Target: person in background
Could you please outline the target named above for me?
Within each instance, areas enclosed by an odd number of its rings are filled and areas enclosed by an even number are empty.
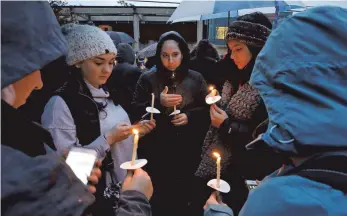
[[[112,73],[106,84],[111,94],[117,95],[119,103],[123,108],[129,115],[131,120],[131,111],[132,113],[131,105],[133,94],[135,90],[136,82],[137,84],[138,79],[142,73],[141,69],[135,65],[135,53],[132,47],[128,44],[124,43],[117,44],[117,51],[116,64],[113,69]]]
[[[258,56],[250,81],[251,85],[258,90],[265,103],[269,116],[269,125],[266,131],[261,137],[261,142],[253,142],[248,148],[262,148],[264,143],[286,157],[288,161],[280,169],[272,173],[250,192],[248,198],[239,215],[244,216],[256,215],[261,216],[286,216],[293,215],[322,216],[329,215],[340,216],[347,215],[347,165],[347,65],[347,46],[346,42],[347,32],[346,24],[347,16],[347,9],[326,6],[313,8],[296,14],[286,20],[272,32],[264,47]],[[233,216],[233,211],[221,202],[217,202],[215,193],[207,201],[205,207],[205,216]],[[286,44],[282,46],[284,37]]]
[[[200,151],[202,142],[208,128],[208,107],[204,100],[207,93],[207,85],[201,74],[193,71],[189,70],[189,52],[188,45],[179,33],[171,31],[163,34],[159,40],[156,52],[156,64],[157,68],[142,74],[137,84],[134,96],[133,103],[141,117],[145,112],[145,108],[151,105],[151,94],[154,93],[155,97],[155,101],[154,106],[160,110],[161,114],[153,115],[157,123],[157,128],[152,133],[140,140],[142,143],[139,147],[139,155],[151,162],[146,165],[146,169],[150,174],[156,188],[151,202],[154,215],[180,215],[184,212],[188,212],[188,203],[190,202],[192,194],[192,185],[194,185],[194,178],[193,174],[199,160]],[[174,105],[180,110],[179,114],[172,116],[169,115],[174,111]],[[182,191],[186,192],[184,196],[181,195]]]
[[[90,210],[94,216],[101,215],[105,216],[114,214],[117,207],[120,194],[121,184],[124,180],[127,172],[119,167],[122,163],[131,160],[133,141],[132,142],[131,131],[132,127],[127,113],[119,104],[117,96],[107,89],[105,85],[112,72],[116,57],[117,50],[113,42],[107,33],[96,27],[88,25],[69,24],[62,26],[62,32],[67,41],[69,50],[65,60],[70,67],[70,75],[69,79],[50,99],[46,105],[41,120],[42,124],[51,134],[54,140],[54,144],[58,151],[63,151],[75,146],[97,150],[99,160],[102,160],[101,170],[103,175],[97,186],[97,192],[95,193],[96,201],[93,205]],[[134,127],[139,129],[142,136],[150,132],[155,126],[155,121],[143,121]]]
[[[149,70],[154,69],[156,68],[155,61],[155,56],[151,56],[153,57],[148,57],[146,62],[145,63],[145,67]]]
[[[215,89],[217,85],[219,89],[222,84],[218,82],[220,74],[219,73],[215,66],[217,62],[219,59],[218,53],[217,51],[209,41],[205,39],[204,39],[200,41],[195,49],[195,54],[192,58],[191,56],[190,65],[190,69],[198,72],[202,74],[208,85],[211,85],[215,87]]]
[[[207,181],[216,176],[216,160],[213,156],[213,152],[218,152],[222,157],[222,169],[221,174],[223,179],[227,180],[231,186],[231,194],[225,198],[225,202],[233,207],[235,215],[241,209],[248,195],[248,190],[245,184],[245,180],[252,180],[261,179],[270,172],[275,170],[281,166],[282,161],[281,157],[270,149],[262,151],[246,151],[245,145],[253,139],[252,135],[257,126],[267,121],[267,113],[263,102],[257,90],[248,83],[258,54],[264,45],[271,31],[271,23],[265,15],[259,12],[239,16],[236,21],[232,22],[226,36],[226,40],[230,53],[230,57],[238,69],[232,72],[233,66],[229,71],[232,75],[230,80],[226,80],[222,92],[222,98],[220,103],[211,105],[210,109],[211,125],[205,139],[202,151],[202,159],[196,172],[196,175],[202,178],[204,184],[201,185],[201,192],[203,192]],[[202,197],[210,192],[205,190],[206,193],[201,196]]]

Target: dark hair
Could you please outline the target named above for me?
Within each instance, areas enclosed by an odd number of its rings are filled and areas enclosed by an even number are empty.
[[[252,54],[252,58],[253,58],[255,59],[258,55],[262,48],[263,47],[257,47],[249,45],[246,44],[246,45],[251,53]]]
[[[210,43],[210,41],[206,39],[201,39],[196,47],[195,55],[198,59],[199,58],[209,57],[216,60],[219,60],[219,56],[217,51],[214,46]]]
[[[155,56],[151,56],[153,57],[148,57],[147,60],[146,64],[145,62],[145,66],[147,69],[151,69],[155,64]]]
[[[77,81],[80,85],[80,86],[83,91],[88,97],[90,97],[97,106],[97,107],[100,112],[104,112],[106,114],[105,119],[107,115],[107,113],[105,110],[108,104],[106,103],[108,102],[104,103],[98,102],[94,100],[92,95],[87,85],[84,80],[82,73],[82,69],[81,68],[77,68],[74,66],[70,66],[70,70],[71,72],[70,76],[72,80]],[[108,92],[106,85],[102,85],[101,88],[102,88],[106,91],[104,92]],[[112,99],[111,92],[109,92],[110,96]]]

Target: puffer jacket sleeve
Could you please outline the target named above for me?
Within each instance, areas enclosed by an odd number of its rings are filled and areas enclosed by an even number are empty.
[[[116,216],[150,216],[152,215],[151,211],[151,207],[147,198],[141,193],[137,191],[126,191],[121,194],[120,198],[119,207],[116,212]]]

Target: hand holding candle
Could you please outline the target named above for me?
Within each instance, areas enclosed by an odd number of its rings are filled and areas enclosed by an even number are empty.
[[[163,107],[167,107],[167,108],[176,106],[182,102],[182,96],[178,94],[168,94],[168,88],[166,85],[165,88],[161,94],[160,95],[160,102]]]

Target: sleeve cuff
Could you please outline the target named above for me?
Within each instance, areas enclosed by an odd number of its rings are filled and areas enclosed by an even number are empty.
[[[107,152],[109,151],[110,147],[110,146],[107,141],[103,135],[99,136],[94,142],[94,143],[98,143],[99,148],[97,150],[96,148],[98,155],[98,159],[101,160],[105,157]]]
[[[146,196],[142,193],[138,191],[134,190],[128,190],[121,193],[124,194],[122,195],[129,197],[137,197],[141,199],[146,200],[148,203],[149,201]]]
[[[212,205],[208,205],[207,209],[204,212],[204,216],[233,216],[233,212],[232,209],[225,205],[221,205],[213,204]]]
[[[229,129],[229,120],[231,119],[227,118],[226,118],[220,126],[218,131],[222,134],[227,134]]]

